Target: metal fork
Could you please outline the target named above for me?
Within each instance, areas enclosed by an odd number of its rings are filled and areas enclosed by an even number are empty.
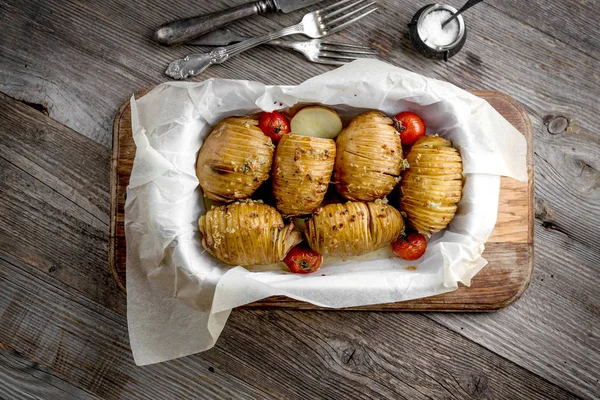
[[[295,41],[275,40],[268,43],[270,45],[292,49],[301,53],[311,62],[330,65],[343,65],[353,60],[358,56],[363,55],[375,55],[379,53],[368,46],[363,46],[337,42],[322,41],[321,39],[313,39],[305,41]]]
[[[302,34],[314,39],[321,38],[339,31],[377,10],[377,7],[372,7],[376,2],[370,2],[363,5],[367,0],[344,0],[319,10],[306,14],[300,23],[295,25],[232,45],[218,48],[208,53],[191,54],[184,58],[171,63],[166,71],[166,75],[175,79],[182,79],[200,74],[211,65],[224,62],[230,57],[249,49],[287,35]],[[359,5],[362,6],[352,11],[348,11]]]
[[[370,47],[338,42],[333,42],[322,39],[313,39],[305,41],[296,41],[276,40],[266,43],[267,45],[286,48],[299,52],[305,56],[311,62],[330,65],[342,65],[354,60],[357,56],[370,55],[378,55],[376,49]],[[208,34],[188,43],[189,44],[204,46],[223,46],[243,41],[250,38],[233,32],[227,28],[223,28],[215,30]]]

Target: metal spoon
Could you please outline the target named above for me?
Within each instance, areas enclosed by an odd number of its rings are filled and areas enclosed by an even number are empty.
[[[484,0],[468,0],[456,13],[452,15],[449,19],[442,23],[442,29],[450,22],[456,18],[457,16],[473,6],[483,1]]]

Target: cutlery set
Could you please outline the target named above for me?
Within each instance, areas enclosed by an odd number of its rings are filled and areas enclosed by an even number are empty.
[[[326,37],[342,30],[372,13],[378,9],[374,2],[366,0],[343,0],[305,15],[299,23],[256,37],[239,36],[228,29],[221,27],[235,20],[253,15],[276,11],[289,12],[317,3],[323,0],[265,0],[244,4],[229,10],[171,22],[163,25],[156,31],[155,40],[166,45],[185,43],[208,46],[219,46],[207,53],[194,53],[170,63],[165,74],[174,79],[183,79],[200,74],[213,64],[219,64],[240,53],[263,44],[290,49],[301,53],[311,62],[330,65],[342,65],[364,55],[377,55],[376,51],[371,47],[323,40]],[[311,39],[303,41],[289,41],[279,39],[290,35],[302,35]]]

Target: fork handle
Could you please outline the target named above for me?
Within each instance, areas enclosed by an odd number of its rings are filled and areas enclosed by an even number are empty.
[[[157,42],[166,45],[172,45],[184,43],[232,22],[244,18],[257,14],[277,11],[277,7],[274,0],[260,0],[254,2],[246,3],[229,9],[208,14],[189,18],[172,21],[162,25],[157,30],[154,37]]]
[[[195,76],[201,73],[211,65],[223,63],[230,57],[257,46],[288,35],[303,33],[303,23],[298,24],[254,38],[248,39],[238,43],[223,47],[216,48],[209,53],[201,53],[191,54],[182,59],[176,60],[170,64],[165,73],[170,77],[174,79],[185,79],[190,76]]]

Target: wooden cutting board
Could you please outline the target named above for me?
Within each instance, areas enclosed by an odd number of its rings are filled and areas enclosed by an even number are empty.
[[[486,245],[483,255],[490,263],[473,279],[470,287],[461,286],[453,292],[416,300],[351,308],[359,310],[460,311],[493,311],[504,307],[518,299],[530,283],[533,270],[533,135],[530,121],[522,106],[515,99],[496,91],[472,91],[472,93],[486,100],[526,137],[528,144],[527,163],[529,180],[526,184],[510,178],[502,177],[501,182],[498,219],[494,230]],[[132,137],[130,103],[126,100],[116,113],[113,126],[113,148],[111,172],[111,214],[109,252],[109,265],[115,279],[121,289],[125,291],[126,262],[126,248],[124,228],[124,209],[126,192],[136,150]],[[311,304],[280,296],[274,296],[243,307],[303,309],[322,309]],[[136,98],[147,92],[143,91],[136,94]]]

